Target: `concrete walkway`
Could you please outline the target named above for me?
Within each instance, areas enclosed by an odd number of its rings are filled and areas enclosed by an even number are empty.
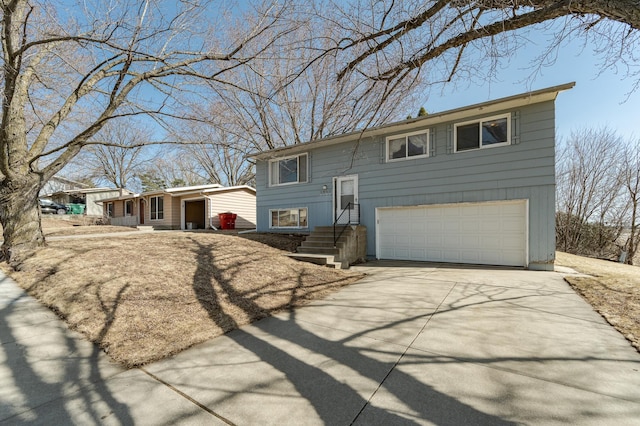
[[[397,424],[480,425],[535,424],[640,425],[640,354],[565,284],[559,273],[401,263],[375,262],[356,268],[370,274],[366,279],[305,308],[269,318],[141,369],[122,370],[93,346],[65,328],[62,322],[4,277],[0,282],[0,424],[198,424],[393,425]]]

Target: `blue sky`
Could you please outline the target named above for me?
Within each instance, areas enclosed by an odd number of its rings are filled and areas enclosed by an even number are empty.
[[[609,126],[625,138],[640,139],[640,90],[630,94],[634,81],[633,77],[625,77],[624,73],[617,74],[609,69],[601,73],[600,58],[596,57],[589,46],[583,49],[581,41],[577,40],[562,47],[554,64],[543,69],[542,73],[530,78],[533,73],[530,62],[544,48],[546,36],[540,34],[532,37],[532,43],[525,49],[521,49],[505,68],[498,73],[497,82],[478,84],[467,84],[448,85],[442,90],[432,90],[422,103],[429,112],[437,112],[556,85],[575,81],[576,85],[573,89],[560,93],[556,101],[556,124],[558,139],[566,138],[572,131],[580,128]]]

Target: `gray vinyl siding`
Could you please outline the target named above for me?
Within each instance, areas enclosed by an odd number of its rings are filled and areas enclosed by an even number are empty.
[[[336,145],[315,148],[309,151],[309,183],[268,187],[268,161],[258,161],[256,173],[257,191],[258,231],[269,233],[269,209],[307,207],[309,228],[299,232],[308,232],[316,226],[332,224],[333,177],[358,174],[358,190],[362,224],[367,227],[367,254],[375,257],[375,208],[382,207],[525,199],[529,200],[529,267],[545,267],[555,259],[555,148],[554,135],[555,131],[554,102],[548,101],[491,114],[512,113],[512,132],[518,132],[511,145],[456,153],[452,152],[453,122],[438,124],[430,128],[430,144],[435,144],[435,156],[385,163],[385,139],[394,133]],[[467,121],[484,117],[480,115],[464,119]],[[328,193],[322,193],[322,185],[327,185]],[[411,132],[422,129],[416,126]],[[289,229],[282,232],[293,232]]]

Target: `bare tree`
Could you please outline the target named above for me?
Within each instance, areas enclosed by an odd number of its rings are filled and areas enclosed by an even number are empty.
[[[194,169],[208,182],[222,184],[226,186],[252,184],[254,179],[253,166],[246,159],[247,154],[256,148],[245,139],[237,135],[241,132],[237,123],[242,120],[229,114],[222,101],[214,102],[210,100],[202,105],[192,105],[191,114],[201,118],[197,121],[183,121],[173,128],[172,136],[175,140],[186,142],[181,148],[182,155],[192,159],[194,163]]]
[[[451,82],[457,74],[469,78],[490,78],[502,59],[507,59],[519,48],[528,44],[527,34],[521,31],[527,28],[544,29],[552,33],[552,41],[540,61],[548,60],[560,45],[570,37],[583,37],[590,42],[601,56],[605,67],[635,63],[640,25],[640,4],[633,0],[598,1],[590,0],[551,1],[547,0],[517,0],[507,1],[485,0],[422,1],[406,0],[384,1],[361,0],[348,3],[333,1],[330,10],[322,9],[321,14],[343,29],[334,38],[334,47],[328,52],[341,58],[345,64],[338,73],[338,79],[364,76],[373,83],[383,81],[392,82],[412,78],[419,71],[429,83]],[[637,68],[627,67],[628,74],[638,78]]]
[[[60,170],[86,146],[99,143],[93,139],[109,120],[146,114],[160,120],[164,117],[178,115],[171,102],[177,91],[189,91],[194,80],[206,80],[211,86],[236,84],[226,76],[232,70],[245,66],[254,57],[274,43],[280,35],[276,25],[289,5],[265,5],[260,13],[244,16],[225,14],[223,5],[204,1],[175,2],[122,0],[115,2],[79,1],[75,6],[68,1],[0,0],[2,56],[2,113],[0,129],[0,221],[3,226],[4,240],[1,251],[3,258],[15,263],[14,255],[44,244],[36,195],[47,180]],[[120,146],[115,143],[102,144]]]
[[[233,70],[236,86],[216,86],[214,89],[218,96],[204,104],[197,102],[190,104],[189,114],[216,129],[215,139],[224,139],[228,142],[220,146],[222,158],[228,158],[227,146],[240,146],[242,150],[255,151],[296,144],[352,131],[396,119],[411,105],[415,104],[412,89],[417,87],[420,79],[405,80],[392,93],[387,93],[385,83],[373,87],[356,79],[336,81],[336,75],[343,64],[337,56],[328,54],[318,57],[318,52],[331,50],[331,35],[342,30],[328,21],[318,21],[304,4],[300,4],[288,24],[290,31],[251,63],[250,67]]]
[[[147,165],[147,173],[159,177],[164,183],[164,187],[191,186],[217,182],[210,179],[206,176],[197,160],[186,152],[184,148],[177,148],[170,152],[166,152],[163,156],[159,156]]]
[[[614,243],[621,232],[626,211],[620,197],[622,187],[620,177],[620,166],[624,155],[622,138],[608,128],[573,131],[568,139],[559,150],[557,156],[557,209],[559,213],[557,219],[557,234],[558,246],[561,250],[584,254],[603,254],[601,253],[585,253],[587,245],[591,250],[594,245],[600,250]],[[589,238],[597,240],[586,245],[588,223],[597,224],[599,235],[589,235]],[[607,235],[602,234],[607,230]]]
[[[640,141],[633,140],[628,143],[624,152],[624,158],[622,164],[622,171],[621,176],[624,189],[625,199],[630,211],[629,218],[629,236],[626,243],[627,256],[626,263],[633,264],[634,258],[638,250],[640,243],[640,234],[639,230],[640,224],[640,204]]]
[[[96,135],[97,139],[115,144],[115,145],[90,145],[83,159],[85,165],[89,170],[87,171],[94,180],[105,180],[117,188],[127,188],[135,179],[136,175],[140,173],[147,163],[153,160],[153,156],[149,151],[148,141],[154,140],[152,132],[149,128],[135,122],[123,120],[110,122]]]
[[[253,165],[246,160],[247,151],[242,149],[242,143],[234,143],[227,139],[230,134],[221,133],[220,138],[216,139],[210,143],[204,144],[191,145],[185,148],[198,162],[198,164],[207,176],[209,181],[219,183],[226,186],[243,185],[254,185],[254,178]]]

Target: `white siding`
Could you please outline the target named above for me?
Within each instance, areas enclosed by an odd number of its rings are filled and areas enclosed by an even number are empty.
[[[242,229],[256,228],[256,197],[254,192],[247,189],[239,189],[237,190],[225,191],[209,194],[212,223],[215,227],[219,227],[219,221],[218,214],[229,212],[237,214],[236,223],[236,228]]]
[[[91,193],[87,193],[85,201],[86,203],[86,207],[85,214],[89,216],[103,216],[103,205],[96,202],[103,199],[119,197],[121,191],[117,190]]]

